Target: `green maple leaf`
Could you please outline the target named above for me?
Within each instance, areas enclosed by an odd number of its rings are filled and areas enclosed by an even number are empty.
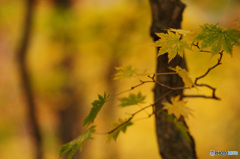
[[[240,31],[236,30],[237,29],[230,28],[224,29],[226,28],[221,27],[217,24],[213,25],[214,24],[206,24],[200,27],[202,28],[202,29],[195,39],[197,41],[201,41],[200,46],[202,49],[210,47],[213,54],[216,54],[223,50],[227,53],[231,55],[232,55],[232,51],[233,45],[240,46],[240,41],[239,43],[240,37]]]
[[[160,47],[158,54],[158,56],[162,55],[166,53],[168,53],[168,62],[169,62],[174,58],[178,55],[177,54],[183,57],[184,48],[185,49],[189,49],[189,46],[186,41],[181,38],[181,34],[177,32],[174,35],[174,33],[170,31],[169,30],[167,34],[163,33],[157,33],[155,34],[161,38],[157,41],[155,43],[157,47]]]
[[[108,133],[107,137],[107,139],[108,137],[107,142],[109,142],[113,139],[115,141],[116,141],[118,136],[119,136],[120,132],[121,132],[125,133],[127,129],[127,127],[131,126],[132,125],[134,124],[131,122],[131,118],[129,119],[124,119],[126,120],[120,119],[117,121],[119,122],[113,123],[113,130]]]
[[[94,101],[93,103],[92,101],[92,104],[93,108],[92,106],[91,110],[89,114],[84,120],[83,126],[89,125],[89,124],[93,123],[98,113],[104,104],[108,99],[109,96],[104,92],[104,95],[103,96],[99,95],[98,96],[99,99]]]
[[[188,108],[185,104],[187,103],[182,100],[180,100],[180,96],[175,96],[177,97],[171,97],[171,103],[167,102],[164,102],[163,105],[164,105],[163,109],[166,109],[168,112],[168,114],[173,114],[175,115],[177,119],[179,119],[181,115],[186,118],[188,118],[188,115],[192,115],[192,109]]]
[[[172,70],[177,72],[176,73],[180,76],[187,87],[191,88],[195,85],[194,84],[192,80],[189,76],[187,71],[186,70],[181,68],[182,67],[177,66],[174,68],[170,67],[168,68]]]
[[[65,154],[69,154],[68,155],[67,159],[72,159],[73,155],[79,150],[80,151],[82,151],[83,144],[88,140],[93,139],[92,136],[92,134],[96,131],[95,128],[97,126],[93,126],[91,127],[85,131],[80,134],[77,138],[72,141],[68,143],[63,145],[60,150],[59,153],[59,158],[63,157]]]
[[[117,70],[117,73],[114,74],[114,80],[119,79],[126,78],[130,78],[134,76],[136,76],[136,74],[137,74],[135,69],[132,69],[132,66],[130,65],[126,66],[123,66],[114,68]]]
[[[143,103],[144,99],[145,101],[146,96],[142,96],[142,95],[139,91],[139,93],[135,95],[136,94],[129,94],[129,96],[127,97],[121,98],[119,99],[121,103],[119,106],[123,107],[131,105],[135,105],[141,103]]]

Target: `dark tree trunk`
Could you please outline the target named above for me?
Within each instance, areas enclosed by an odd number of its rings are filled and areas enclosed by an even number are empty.
[[[34,0],[27,0],[27,7],[25,19],[25,25],[24,27],[22,40],[20,44],[20,47],[17,54],[18,58],[20,75],[21,77],[22,86],[24,93],[26,97],[27,111],[28,109],[27,116],[28,122],[31,128],[32,137],[34,142],[35,152],[35,158],[38,159],[42,159],[43,157],[42,138],[40,133],[40,129],[37,120],[36,109],[36,105],[34,99],[31,83],[29,75],[27,68],[27,60],[26,62],[27,56],[27,52],[29,44],[31,32],[32,30],[32,21],[34,6]]]
[[[190,143],[181,133],[172,122],[168,120],[166,115],[164,115],[164,111],[161,111],[162,107],[163,107],[162,102],[165,101],[170,101],[171,96],[182,95],[183,93],[182,89],[177,91],[174,91],[166,96],[160,101],[155,105],[155,111],[160,113],[156,114],[156,126],[157,138],[159,149],[160,154],[163,159],[196,159],[195,147],[193,138],[190,135],[191,141]],[[166,32],[166,29],[170,28],[174,28],[179,29],[181,26],[182,16],[185,6],[180,0],[150,0],[150,4],[152,12],[152,18],[151,35],[155,41],[159,39],[154,33]],[[168,68],[169,66],[174,67],[178,65],[179,66],[186,69],[185,60],[179,56],[174,59],[168,64],[168,58],[167,54],[157,57],[157,73],[171,72]],[[165,75],[163,76],[157,76],[157,81],[166,85],[173,87],[180,87],[185,86],[181,79],[178,75]],[[160,85],[155,85],[154,93],[154,97],[155,101],[165,94],[171,90],[164,87],[158,86]],[[182,120],[185,124],[183,117]],[[159,49],[157,47],[157,52]]]
[[[58,65],[58,67],[62,72],[66,78],[64,83],[59,90],[60,97],[57,97],[60,103],[59,104],[60,108],[57,113],[58,113],[59,123],[58,128],[59,138],[62,145],[74,139],[80,134],[80,130],[81,124],[80,122],[82,119],[81,113],[83,104],[83,99],[82,94],[78,92],[76,85],[78,85],[74,78],[74,70],[76,55],[75,51],[78,51],[74,47],[72,43],[74,43],[74,29],[73,33],[69,34],[63,30],[57,30],[60,32],[56,33],[62,36],[57,40],[62,46],[61,52],[62,60]],[[71,14],[72,14],[71,10],[72,4],[71,0],[54,0],[54,2],[58,15],[65,23],[60,25],[65,25],[73,19],[66,19],[71,18]],[[73,159],[80,159],[82,155],[78,152],[74,155]],[[67,17],[63,16],[65,13],[69,13]]]

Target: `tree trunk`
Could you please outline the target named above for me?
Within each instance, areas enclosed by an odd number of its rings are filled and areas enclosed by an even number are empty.
[[[56,41],[61,44],[62,48],[61,51],[62,61],[58,65],[58,69],[59,67],[66,78],[65,81],[59,90],[60,97],[56,97],[58,98],[60,108],[57,113],[58,113],[59,122],[58,129],[59,139],[62,145],[69,142],[75,138],[80,134],[80,127],[82,119],[81,113],[83,106],[83,94],[79,93],[76,86],[78,83],[74,79],[74,69],[76,56],[75,52],[77,52],[72,43],[74,43],[74,38],[75,34],[73,29],[72,32],[74,33],[69,34],[63,30],[58,30],[57,34],[62,36]],[[70,17],[72,13],[71,10],[73,5],[71,0],[54,0],[55,8],[57,11],[58,15],[65,23],[59,25],[65,25],[73,19],[66,19]],[[77,152],[73,157],[73,159],[78,159],[82,158],[81,153]],[[69,13],[67,17],[63,15],[66,13]]]
[[[191,142],[186,139],[171,121],[168,120],[166,115],[163,115],[165,111],[161,111],[162,107],[163,107],[162,102],[165,101],[170,101],[171,96],[181,95],[182,97],[183,92],[182,90],[178,90],[172,92],[166,96],[160,101],[155,105],[155,112],[161,112],[156,114],[155,118],[156,122],[156,128],[157,138],[159,149],[160,154],[163,159],[196,159],[195,146],[193,138],[190,135]],[[159,39],[154,33],[166,32],[166,29],[171,28],[179,29],[181,26],[182,16],[185,6],[180,0],[150,0],[150,4],[152,13],[152,18],[151,35],[155,41]],[[157,58],[157,73],[171,72],[168,68],[169,66],[174,67],[179,66],[183,68],[186,68],[185,60],[179,56],[175,57],[168,65],[168,58],[167,54],[163,54]],[[180,87],[185,86],[181,79],[178,75],[165,75],[163,76],[157,76],[157,81],[163,84],[173,87]],[[155,101],[165,94],[171,90],[156,84],[154,91],[154,97]],[[186,124],[183,118],[182,119],[183,123]],[[157,52],[158,50],[161,48],[157,48]]]
[[[29,44],[31,32],[32,30],[32,21],[34,5],[34,0],[27,0],[27,7],[25,19],[25,25],[24,27],[22,40],[20,44],[20,47],[17,54],[18,58],[20,75],[22,84],[22,87],[26,98],[27,110],[27,116],[28,122],[31,128],[31,131],[34,144],[35,152],[35,158],[38,159],[42,159],[43,157],[42,138],[40,133],[40,129],[37,121],[36,110],[36,105],[34,101],[34,99],[31,82],[30,81],[29,74],[27,68],[27,60],[26,62],[27,56],[27,52]]]

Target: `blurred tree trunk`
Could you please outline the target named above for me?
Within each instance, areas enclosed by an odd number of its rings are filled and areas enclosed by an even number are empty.
[[[76,56],[76,52],[75,54],[76,49],[74,49],[72,43],[74,43],[74,39],[73,34],[69,34],[63,30],[58,33],[62,36],[57,42],[61,43],[62,48],[61,57],[62,55],[62,60],[58,67],[63,73],[66,78],[65,79],[64,83],[61,87],[59,91],[60,95],[59,100],[60,109],[58,111],[59,123],[58,130],[61,144],[69,142],[75,138],[80,134],[80,129],[81,125],[80,122],[82,119],[81,113],[83,104],[82,94],[78,92],[76,85],[80,83],[75,82],[74,71],[73,73]],[[62,18],[65,23],[59,25],[64,25],[72,20],[67,19],[65,17],[72,16],[70,11],[72,6],[71,0],[54,0],[55,5],[56,9],[59,14],[59,18]],[[80,159],[80,153],[76,153],[73,158],[76,159]],[[65,12],[68,16],[64,16]]]
[[[42,137],[41,137],[39,125],[37,120],[36,109],[36,105],[34,99],[31,81],[30,80],[29,73],[27,67],[27,53],[29,45],[30,38],[32,30],[32,21],[34,13],[34,0],[28,0],[26,1],[27,5],[24,26],[22,41],[20,42],[20,46],[17,55],[18,56],[19,68],[23,90],[26,97],[27,111],[27,116],[28,122],[31,128],[32,137],[34,142],[35,154],[35,158],[38,159],[42,159],[43,157]]]
[[[193,138],[190,135],[191,141],[190,143],[181,133],[172,122],[168,121],[167,117],[162,110],[160,114],[156,114],[155,118],[156,122],[156,130],[159,149],[160,154],[163,159],[196,159],[195,146]],[[180,0],[150,0],[150,4],[152,13],[152,18],[151,35],[155,41],[159,39],[154,33],[166,32],[166,29],[170,28],[174,28],[179,29],[181,26],[182,16],[185,6]],[[178,65],[183,68],[186,68],[185,59],[178,56],[174,59],[168,64],[168,58],[167,54],[163,54],[157,58],[157,73],[169,72],[172,71],[168,69],[169,66],[174,67]],[[163,76],[157,76],[157,81],[166,85],[173,87],[180,87],[185,86],[181,79],[178,75],[165,75]],[[165,97],[155,105],[155,111],[159,112],[163,106],[161,103],[164,101],[170,101],[171,96],[182,95],[183,93],[182,89],[177,91],[174,91]],[[155,84],[154,97],[155,101],[170,90],[166,88]],[[183,119],[182,117],[182,121],[186,124]],[[157,48],[157,52],[158,50],[161,48]]]
[[[106,91],[110,93],[110,95],[115,95],[117,92],[118,87],[117,89],[116,81],[112,79],[115,72],[115,67],[118,67],[120,62],[119,63],[119,58],[116,58],[116,52],[114,47],[113,50],[111,58],[109,61],[109,65],[108,65],[106,74],[105,81],[107,85],[108,91]],[[106,123],[105,127],[108,128],[110,122],[111,124],[114,118],[115,120],[116,114],[116,99],[113,99],[108,102],[107,101],[105,108],[103,109],[104,119],[105,122],[103,123]],[[119,159],[119,147],[116,145],[111,145],[111,147],[109,147],[109,152],[104,155],[104,159]]]

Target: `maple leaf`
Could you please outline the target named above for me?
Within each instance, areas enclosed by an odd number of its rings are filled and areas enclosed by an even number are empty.
[[[184,101],[182,100],[180,100],[180,96],[175,96],[177,97],[171,97],[171,103],[167,102],[164,102],[163,105],[165,106],[162,108],[168,110],[168,114],[173,114],[175,115],[177,119],[179,119],[181,115],[186,118],[188,118],[188,115],[192,115],[192,109],[191,109],[187,107],[186,106]]]
[[[191,88],[195,85],[194,84],[192,80],[189,76],[187,71],[186,70],[181,68],[182,67],[177,66],[174,68],[170,67],[168,68],[174,71],[180,76],[187,87]]]
[[[167,34],[163,33],[157,33],[155,34],[161,38],[157,41],[155,43],[157,47],[160,47],[158,54],[158,56],[162,55],[166,53],[168,53],[168,63],[174,58],[178,55],[177,54],[183,57],[183,53],[184,49],[188,49],[190,48],[186,41],[182,39],[180,34],[177,31],[174,35],[174,33],[170,31],[169,30]]]
[[[223,50],[227,53],[231,55],[232,55],[232,51],[233,45],[240,46],[240,41],[239,43],[240,37],[240,31],[236,30],[237,29],[230,28],[224,29],[226,28],[221,27],[217,24],[213,25],[214,24],[206,24],[200,27],[202,28],[202,29],[195,39],[196,41],[200,41],[200,47],[203,48],[201,49],[210,47],[213,54],[216,54]]]
[[[141,103],[143,103],[144,99],[145,101],[146,96],[141,96],[143,95],[139,92],[137,95],[133,94],[129,94],[129,96],[127,97],[121,98],[119,99],[121,103],[119,106],[123,107],[131,105],[135,105]]]
[[[134,76],[136,76],[136,70],[131,68],[133,67],[130,65],[127,66],[115,67],[115,68],[117,71],[118,72],[114,74],[114,80],[119,79],[126,78],[130,78]]]
[[[68,143],[63,145],[60,150],[59,153],[59,158],[64,156],[67,152],[68,154],[68,155],[67,159],[72,159],[73,155],[79,150],[80,151],[82,151],[83,144],[88,140],[93,139],[92,136],[92,134],[96,131],[95,128],[97,126],[93,126],[91,127],[85,131],[82,132],[77,138],[72,141]]]
[[[104,92],[104,95],[103,96],[99,95],[98,96],[99,99],[94,101],[93,103],[92,101],[92,104],[93,108],[92,106],[91,110],[89,114],[84,120],[83,126],[88,125],[94,122],[95,119],[98,113],[104,104],[108,99],[109,96]]]
[[[121,132],[125,133],[127,129],[127,127],[131,126],[132,125],[134,124],[131,122],[131,118],[129,119],[124,119],[126,120],[120,119],[117,121],[119,122],[113,123],[113,130],[109,132],[107,137],[107,139],[108,137],[107,142],[109,142],[113,139],[115,141],[117,140],[117,136],[118,137],[120,132]]]

